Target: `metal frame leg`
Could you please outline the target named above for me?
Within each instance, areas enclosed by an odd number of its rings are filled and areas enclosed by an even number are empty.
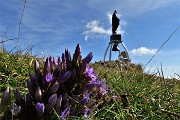
[[[128,60],[131,61],[131,59],[129,57],[128,51],[124,43],[122,41],[121,43],[125,50]]]
[[[106,55],[108,50],[110,46],[110,42],[108,46],[106,49],[104,56],[104,63],[105,61]]]
[[[112,43],[110,49],[109,61],[111,61],[111,57],[112,53],[111,55],[112,49]]]
[[[119,51],[118,50],[119,55],[118,56],[118,60],[120,60],[121,56],[121,52]],[[119,48],[119,45],[118,46]]]

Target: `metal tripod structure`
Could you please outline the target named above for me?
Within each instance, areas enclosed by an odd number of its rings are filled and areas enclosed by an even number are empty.
[[[114,34],[116,35],[111,35],[110,37],[110,41],[108,47],[106,49],[104,56],[104,63],[106,58],[106,56],[109,48],[110,46],[109,60],[110,61],[111,61],[112,51],[112,49],[113,45],[117,44],[119,48],[119,43],[122,44],[123,47],[125,51],[121,52],[120,51],[119,49],[118,54],[119,52],[118,58],[120,61],[121,57],[126,60],[130,62],[131,60],[129,56],[128,51],[125,45],[121,39],[121,35],[119,34]]]

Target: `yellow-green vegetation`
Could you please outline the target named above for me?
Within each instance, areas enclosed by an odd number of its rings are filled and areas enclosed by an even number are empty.
[[[36,58],[26,55],[21,55],[21,56],[17,54],[13,54],[3,53],[0,52],[0,92],[2,93],[5,87],[7,87],[12,88],[12,89],[17,87],[21,90],[22,88],[22,92],[26,92],[27,89],[23,89],[26,87],[26,80],[29,79],[29,72],[32,71],[33,71],[33,64],[32,66],[33,60]]]
[[[111,93],[109,97],[109,102],[101,104],[92,115],[90,119],[104,120],[104,119],[108,120],[116,119],[114,120],[125,119],[123,120],[130,119],[148,119],[157,120],[162,119],[160,120],[169,119],[180,119],[180,81],[173,79],[167,80],[162,77],[157,77],[156,75],[152,75],[144,74],[141,65],[122,64],[118,61],[105,62],[107,63],[97,62],[90,65],[93,67],[100,78],[101,79],[106,79],[106,83],[111,89]],[[10,89],[18,87],[22,93],[26,93],[27,89],[26,84],[26,80],[29,79],[29,72],[33,71],[33,67],[32,62],[35,58],[34,57],[4,53],[0,53],[0,88],[1,92],[0,96],[2,96],[2,93],[7,85]],[[67,119],[79,119],[74,116]]]

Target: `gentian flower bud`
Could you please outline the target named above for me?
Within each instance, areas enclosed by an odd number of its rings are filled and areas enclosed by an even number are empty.
[[[27,87],[29,91],[32,95],[34,95],[35,89],[35,87],[33,83],[29,80],[27,80]]]
[[[61,60],[60,55],[58,58],[58,64],[60,64]]]
[[[65,53],[66,58],[70,63],[71,59],[71,56],[69,50],[68,52],[68,48]]]
[[[62,53],[62,69],[65,70],[66,70],[67,66],[66,65],[66,60],[65,55],[66,54]]]
[[[49,58],[50,67],[50,71],[53,71],[53,57],[51,55]]]
[[[65,120],[68,115],[69,115],[70,107],[70,106],[66,108],[61,114],[61,116],[62,120]]]
[[[32,105],[32,100],[31,95],[32,94],[28,93],[26,95],[26,103],[30,105],[31,103]]]
[[[48,107],[50,108],[54,107],[55,103],[56,105],[57,98],[57,94],[54,94],[50,96],[48,100]]]
[[[67,69],[71,67],[72,67],[71,58],[70,51],[69,53],[68,49],[66,50],[65,48],[65,55],[66,61]]]
[[[37,101],[41,101],[42,97],[42,93],[40,87],[38,85],[35,92],[35,97]]]
[[[35,107],[35,108],[37,112],[39,117],[42,117],[44,112],[45,107],[43,103],[40,103],[38,102]]]
[[[57,93],[55,92],[58,90],[59,86],[59,82],[56,81],[53,85],[54,86],[51,86],[50,90],[51,94]]]
[[[58,63],[54,57],[53,58],[53,64],[55,67],[55,69],[58,65]]]
[[[39,64],[36,59],[34,65],[34,70],[37,77],[39,74],[41,74],[39,66]]]
[[[81,48],[79,44],[76,46],[75,52],[73,56],[73,63],[75,66],[79,66],[79,65],[81,61],[82,56],[81,55]]]
[[[29,73],[30,77],[32,83],[35,84],[37,83],[37,80],[34,74],[33,73]]]
[[[78,56],[81,52],[81,48],[79,43],[76,47],[75,51],[75,55],[77,55]]]
[[[17,89],[14,91],[14,96],[16,101],[15,101],[17,105],[20,105],[24,103],[25,102],[21,95],[20,91]]]
[[[44,67],[43,74],[45,75],[49,73],[51,73],[51,71],[50,62],[48,58],[47,57]]]
[[[71,77],[72,73],[72,71],[69,71],[65,72],[63,76],[63,80],[66,81]]]
[[[4,92],[2,98],[0,106],[0,112],[1,114],[6,107],[8,103],[9,99],[9,95],[10,95],[9,91],[9,87],[7,87]]]
[[[58,111],[60,109],[62,101],[62,95],[60,95],[57,100],[55,105],[55,109]]]
[[[81,69],[81,73],[84,73],[86,70],[88,64],[89,64],[93,57],[92,52],[91,52],[86,56],[87,57],[82,60]]]
[[[93,57],[93,55],[91,51],[82,61],[83,64],[89,64]]]
[[[63,52],[62,55],[62,63],[64,63],[65,65],[66,61],[65,54]]]

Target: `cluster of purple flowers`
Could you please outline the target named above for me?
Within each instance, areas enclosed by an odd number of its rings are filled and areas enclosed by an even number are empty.
[[[88,118],[90,115],[98,106],[103,101],[107,94],[108,90],[104,80],[99,80],[99,79],[93,68],[89,68],[89,64],[93,56],[91,52],[82,60],[80,44],[78,44],[76,48],[72,58],[69,51],[67,50],[63,53],[61,59],[59,56],[57,60],[53,57],[48,57],[44,63],[44,67],[42,71],[40,69],[39,64],[36,60],[34,63],[34,73],[30,73],[30,80],[27,80],[27,87],[29,91],[26,95],[25,100],[18,89],[14,90],[14,95],[15,101],[12,107],[10,107],[11,114],[13,114],[13,117],[19,119],[50,119],[49,117],[55,112],[62,118],[60,119],[65,119],[69,116],[84,116],[84,118]],[[7,88],[3,95],[1,103],[0,110],[3,109],[7,106],[7,102],[9,97],[9,88]]]

